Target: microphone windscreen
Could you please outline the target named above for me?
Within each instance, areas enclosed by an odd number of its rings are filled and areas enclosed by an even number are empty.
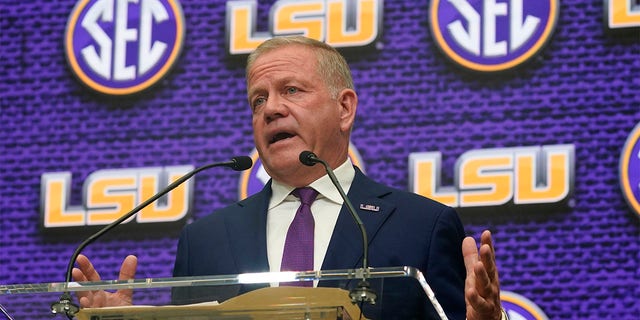
[[[309,151],[302,151],[299,156],[299,161],[303,164],[309,166],[313,166],[319,161],[316,161],[317,157],[313,152]]]
[[[252,167],[253,162],[250,156],[238,156],[233,158],[232,157],[232,162],[234,163],[229,166],[234,170],[239,171],[243,171],[248,169]]]

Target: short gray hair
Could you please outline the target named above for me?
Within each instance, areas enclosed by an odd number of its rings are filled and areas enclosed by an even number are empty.
[[[272,38],[262,43],[248,56],[246,70],[247,82],[250,70],[257,58],[263,54],[279,48],[291,45],[300,45],[310,48],[316,53],[317,59],[317,70],[319,74],[324,80],[328,88],[335,98],[341,90],[346,88],[354,90],[354,85],[350,69],[345,59],[337,50],[326,43],[302,36],[282,36]]]

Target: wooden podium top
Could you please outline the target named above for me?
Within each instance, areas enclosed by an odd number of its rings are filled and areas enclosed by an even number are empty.
[[[360,316],[360,309],[351,303],[348,291],[336,288],[318,288],[288,287],[273,287],[258,289],[230,299],[220,304],[214,302],[188,305],[107,307],[103,308],[84,308],[76,315],[79,320],[142,320],[180,319],[207,320],[232,319],[236,320],[267,319],[336,320],[357,320]]]

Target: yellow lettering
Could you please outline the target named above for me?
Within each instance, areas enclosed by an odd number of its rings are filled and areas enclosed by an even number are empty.
[[[136,201],[136,177],[130,176],[117,177],[109,178],[111,177],[100,176],[90,181],[86,197],[86,205],[88,209],[87,225],[101,225],[110,223],[126,214],[134,208]]]
[[[441,155],[438,151],[431,153],[419,153],[411,154],[409,159],[411,172],[410,176],[412,191],[418,194],[453,207],[458,207],[458,192],[450,187],[448,188],[443,188],[440,186],[441,164]]]
[[[191,185],[191,181],[187,181],[174,189],[166,195],[166,201],[161,201],[162,198],[154,202],[139,212],[137,216],[137,222],[142,223],[177,221],[185,216],[188,211],[189,192]],[[160,191],[158,187],[158,175],[142,175],[140,178],[140,199],[148,199]],[[170,181],[171,183],[183,176],[186,172],[171,174]],[[162,205],[161,202],[167,202]]]
[[[43,173],[41,181],[41,201],[40,210],[42,227],[49,228],[91,225],[106,225],[120,218],[131,211],[144,200],[151,198],[169,183],[177,180],[193,169],[191,165],[180,166],[125,169],[113,169],[101,170],[91,173],[84,184],[83,191],[84,206],[69,207],[71,174],[67,172],[57,173]],[[137,217],[137,222],[142,223],[169,222],[177,221],[185,217],[189,213],[193,186],[193,177],[172,190],[171,192],[150,204],[136,215],[124,221],[125,224]]]
[[[43,174],[41,183],[42,194],[41,213],[44,228],[48,228],[68,226],[77,226],[84,225],[85,221],[85,211],[80,208],[68,208],[68,203],[70,196],[71,173],[49,173]]]
[[[344,0],[328,0],[327,25],[327,36],[326,43],[335,47],[358,46],[366,45],[374,41],[378,34],[378,18],[379,6],[378,1],[370,0],[361,0],[357,1],[357,12],[355,21],[356,25],[351,29],[347,24],[347,14]]]
[[[640,27],[640,10],[633,0],[607,0],[608,18],[608,25],[610,29],[627,28]]]
[[[229,35],[228,44],[229,48],[228,49],[230,54],[244,54],[249,53],[255,49],[258,45],[270,37],[254,37],[256,13],[256,1],[248,3],[244,2],[237,3],[233,1],[229,1],[227,4],[227,14],[229,15],[227,29]]]
[[[322,41],[324,38],[323,30],[324,20],[324,3],[316,1],[304,2],[279,2],[274,7],[274,14],[275,18],[274,25],[274,34],[303,34],[307,37]]]
[[[440,182],[441,170],[441,153],[435,152],[410,153],[409,158],[409,186],[413,192],[438,201],[453,207],[472,207],[495,206],[506,204],[511,201],[515,204],[531,204],[554,203],[564,200],[572,193],[574,169],[574,145],[551,145],[539,147],[521,147],[472,150],[465,153],[458,159],[455,169],[455,187],[442,187]]]
[[[335,47],[356,47],[365,46],[376,40],[379,34],[379,28],[382,24],[382,0],[319,0],[293,1],[286,0],[276,1],[273,5],[269,23],[272,31],[264,31],[260,32],[256,30],[257,1],[228,1],[226,9],[227,13],[226,25],[227,47],[229,55],[248,54],[264,41],[274,36],[300,34],[326,43]]]
[[[462,161],[460,168],[461,177],[460,175],[459,188],[462,190],[460,196],[460,207],[501,205],[508,202],[513,196],[512,188],[513,174],[513,156],[501,155],[493,157],[489,156],[481,157],[471,157],[467,160]]]
[[[570,179],[569,175],[570,169],[570,155],[564,152],[545,152],[546,172],[543,174],[546,179],[546,185],[538,181],[537,177],[541,176],[538,171],[538,167],[535,154],[521,154],[516,157],[517,178],[516,189],[514,197],[514,203],[518,204],[539,203],[551,203],[559,201],[566,197],[570,188]]]

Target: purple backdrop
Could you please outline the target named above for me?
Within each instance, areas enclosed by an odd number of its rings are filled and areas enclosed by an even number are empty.
[[[385,1],[382,39],[367,54],[347,55],[361,99],[352,142],[358,149],[370,177],[405,190],[408,183],[407,159],[410,152],[439,151],[443,152],[443,182],[450,184],[456,158],[469,149],[573,143],[576,149],[575,192],[570,207],[522,211],[518,208],[461,213],[469,234],[478,237],[482,229],[489,228],[494,232],[503,289],[519,293],[534,302],[552,319],[636,319],[640,313],[640,223],[621,195],[618,178],[619,157],[626,137],[640,120],[640,34],[605,34],[602,23],[603,9],[602,0],[562,1],[557,28],[548,46],[536,58],[518,71],[499,75],[481,75],[461,70],[448,61],[437,48],[428,29],[428,0],[416,1]],[[62,281],[69,255],[87,233],[46,233],[39,229],[40,175],[45,172],[70,171],[73,175],[71,204],[80,204],[82,183],[88,174],[100,169],[191,164],[196,166],[249,153],[253,149],[249,109],[246,102],[243,64],[225,58],[225,1],[182,0],[186,26],[185,47],[175,67],[158,86],[135,97],[111,98],[92,93],[77,81],[68,69],[63,52],[63,30],[76,1],[3,1],[0,5],[0,284]],[[179,227],[162,230],[140,228],[141,232],[119,232],[86,249],[105,278],[116,279],[119,263],[127,253],[140,256],[139,277],[170,277]],[[226,170],[212,170],[196,178],[192,217],[196,219],[237,199],[238,173]],[[10,305],[0,295],[0,299],[17,318],[37,318],[52,300],[48,298],[34,306]],[[266,20],[271,2],[260,1],[260,20]]]

